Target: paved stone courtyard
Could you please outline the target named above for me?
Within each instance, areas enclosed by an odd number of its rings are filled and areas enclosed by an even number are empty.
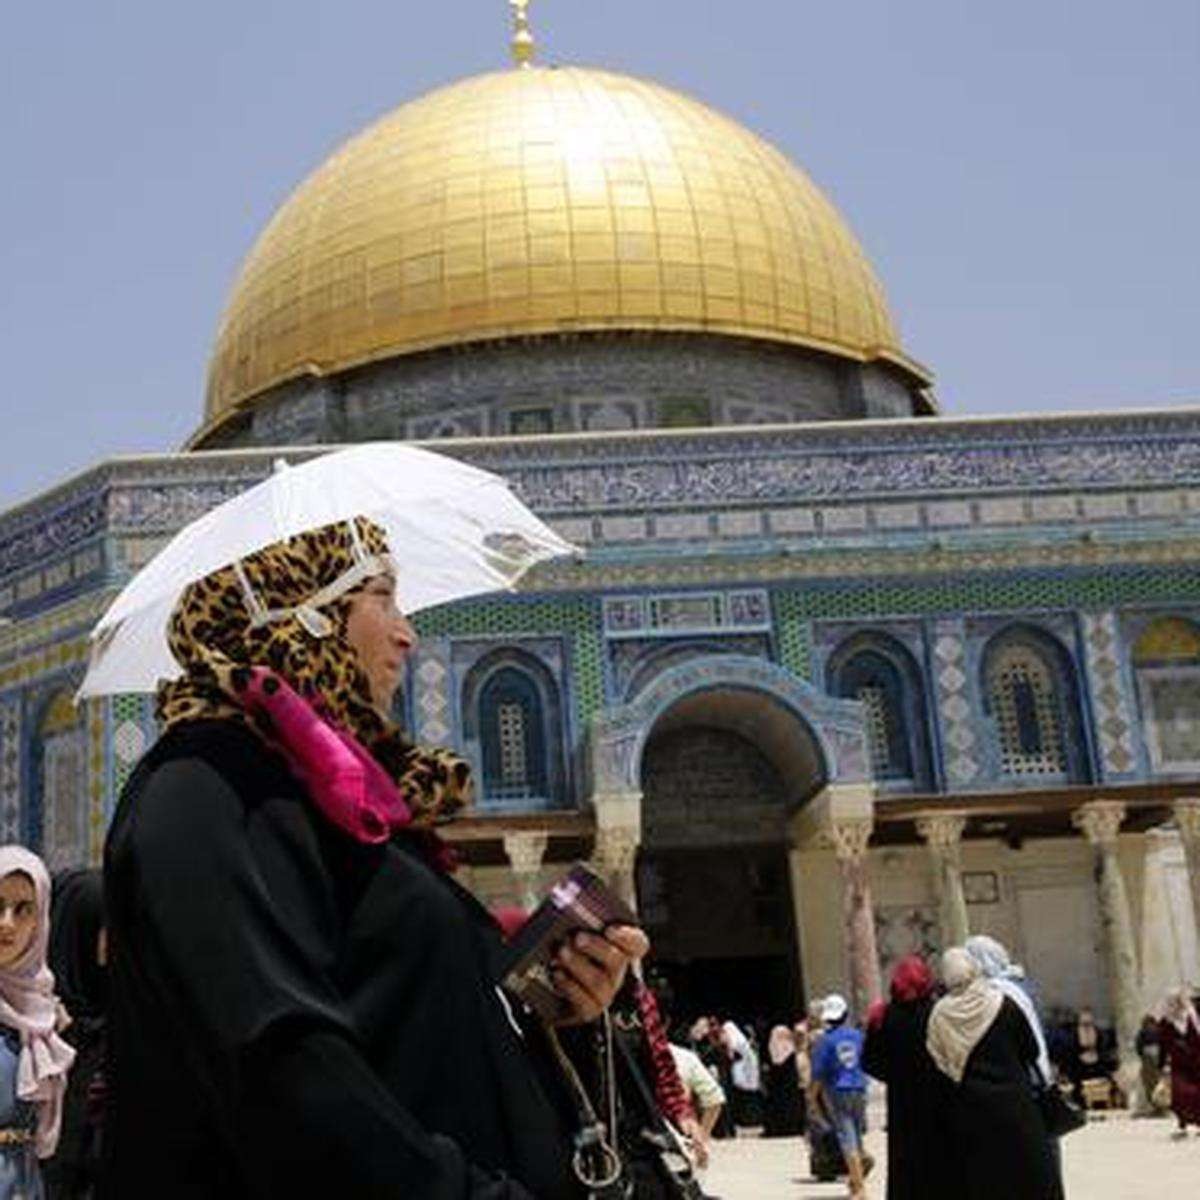
[[[1171,1141],[1172,1120],[1133,1120],[1123,1115],[1096,1118],[1086,1127],[1063,1141],[1067,1200],[1151,1200],[1155,1197],[1200,1196],[1200,1135],[1193,1132],[1185,1141]],[[705,1191],[721,1200],[831,1200],[848,1195],[845,1184],[821,1184],[813,1182],[808,1169],[807,1152],[801,1139],[763,1139],[749,1137],[714,1143],[712,1165],[704,1178]],[[878,1120],[867,1144],[878,1161],[868,1187],[869,1200],[883,1200],[885,1193],[884,1135]]]

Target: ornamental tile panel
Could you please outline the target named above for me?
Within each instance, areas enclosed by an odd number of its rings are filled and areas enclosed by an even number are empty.
[[[602,539],[608,541],[629,541],[644,540],[647,535],[646,518],[639,516],[614,516],[602,518],[600,525]]]
[[[719,514],[717,518],[717,533],[723,537],[754,537],[762,534],[763,518],[762,512],[754,511],[736,510]],[[658,527],[661,528],[661,520]]]
[[[1114,494],[1102,494],[1082,497],[1082,508],[1084,517],[1091,520],[1110,520],[1127,518],[1130,513],[1130,497],[1124,493]]]
[[[967,689],[965,623],[960,617],[935,621],[933,629],[933,652],[935,706],[942,733],[945,774],[951,787],[969,784],[979,776],[981,769],[981,754],[971,716],[971,707]]]
[[[1136,718],[1131,698],[1126,693],[1122,660],[1124,653],[1116,614],[1111,610],[1097,612],[1083,612],[1080,617],[1083,631],[1085,668],[1091,697],[1102,770],[1106,778],[1127,775],[1136,770],[1138,764],[1135,737]]]
[[[866,508],[859,506],[844,506],[840,507],[825,508],[821,510],[822,524],[826,533],[861,532],[867,528]]]
[[[1004,498],[984,499],[979,502],[979,517],[982,524],[989,525],[1013,525],[1025,523],[1026,519],[1025,508],[1025,501],[1023,497],[1002,497]]]
[[[909,503],[905,504],[876,505],[872,510],[872,517],[877,528],[886,530],[919,528],[922,523],[921,508],[916,504]]]
[[[971,524],[971,510],[968,502],[957,500],[930,502],[926,510],[929,524],[933,527],[940,528],[960,526],[966,526]]]
[[[1139,515],[1151,517],[1164,517],[1176,515],[1182,511],[1182,493],[1175,491],[1161,491],[1138,494],[1135,498],[1135,505]]]
[[[1049,496],[1034,496],[1030,503],[1032,518],[1036,521],[1047,523],[1075,521],[1078,509],[1076,498],[1072,495],[1051,495]]]
[[[413,704],[417,740],[430,744],[441,745],[451,738],[453,731],[453,717],[450,704],[450,671],[448,663],[448,647],[444,638],[432,638],[419,644],[415,668],[412,673],[414,691]]]
[[[772,510],[769,514],[768,519],[773,532],[783,534],[812,533],[815,529],[815,516],[813,511],[809,509],[785,509]]]
[[[0,825],[5,843],[19,841],[21,837],[20,788],[21,766],[21,709],[19,697],[13,696],[0,701]]]

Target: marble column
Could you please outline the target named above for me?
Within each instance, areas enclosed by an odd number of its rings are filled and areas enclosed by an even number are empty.
[[[1184,798],[1174,802],[1173,813],[1184,849],[1190,886],[1198,946],[1200,946],[1200,798]]]
[[[540,900],[539,880],[541,867],[547,846],[548,836],[544,831],[516,831],[504,834],[503,845],[514,877],[517,900],[520,905],[530,911],[536,907]]]
[[[1140,1071],[1135,1041],[1141,1019],[1139,973],[1130,907],[1125,883],[1118,859],[1118,834],[1126,813],[1125,804],[1115,801],[1098,800],[1082,805],[1073,815],[1073,822],[1083,833],[1094,851],[1094,876],[1108,957],[1110,992],[1115,1021],[1119,1057],[1118,1080],[1130,1098],[1132,1108],[1137,1108]]]
[[[869,818],[834,819],[829,824],[829,833],[842,876],[844,941],[846,957],[846,976],[849,982],[851,1012],[861,1017],[870,1004],[881,996],[882,992],[868,865],[868,845],[873,823]]]
[[[640,827],[626,824],[597,825],[593,858],[593,864],[597,871],[620,897],[635,911],[637,907],[634,871],[637,851],[640,841]]]
[[[936,814],[918,818],[916,824],[917,832],[927,843],[932,861],[935,893],[938,901],[942,949],[962,945],[970,934],[968,913],[962,881],[961,858],[961,840],[966,824],[966,818],[956,814]]]

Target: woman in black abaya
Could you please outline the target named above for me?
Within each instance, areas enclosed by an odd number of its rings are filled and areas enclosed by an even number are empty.
[[[1031,1081],[1039,1050],[1028,1020],[1013,1001],[983,979],[977,962],[964,949],[954,948],[943,955],[943,980],[949,992],[935,1005],[928,1024],[926,1044],[934,1063],[951,1086],[944,1095],[944,1112],[958,1176],[953,1195],[972,1200],[1063,1200],[1062,1186]]]
[[[108,994],[105,954],[102,876],[99,870],[80,868],[57,873],[52,882],[51,925],[48,956],[57,991],[71,1022],[62,1035],[77,1053],[67,1078],[60,1134],[55,1154],[43,1164],[42,1173],[49,1200],[88,1200],[97,1184],[100,1157],[99,1130],[93,1095],[98,1088],[103,1065]]]
[[[762,1137],[798,1136],[804,1129],[804,1111],[795,1036],[786,1026],[779,1025],[772,1029],[769,1036],[765,1080],[764,1124]]]
[[[186,588],[169,625],[169,645],[184,674],[159,690],[159,716],[166,730],[127,783],[109,834],[105,864],[110,957],[109,1082],[104,1131],[104,1197],[243,1200],[295,1196],[343,1196],[361,1200],[573,1200],[581,1194],[571,1169],[576,1112],[539,1026],[494,984],[501,934],[488,913],[448,875],[445,851],[433,831],[468,799],[469,768],[449,752],[416,748],[388,716],[400,670],[416,636],[395,605],[397,569],[380,527],[360,516],[268,547]],[[580,934],[556,958],[555,977],[578,1022],[597,1018],[616,993],[631,958],[646,951],[645,935],[626,927],[599,938]]]
[[[890,1003],[870,1014],[864,1048],[863,1067],[869,1074],[886,1084],[887,1174],[887,1200],[957,1200],[960,1193],[956,1187],[939,1097],[950,1085],[940,1076],[926,1047],[926,1032],[935,997],[935,977],[923,958],[913,954],[897,962],[890,982]]]

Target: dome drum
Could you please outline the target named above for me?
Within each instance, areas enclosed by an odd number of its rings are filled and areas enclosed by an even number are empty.
[[[278,386],[193,442],[194,448],[331,443],[362,440],[515,435],[725,425],[768,424],[906,416],[929,411],[922,395],[890,364],[859,364],[845,359],[757,341],[690,334],[609,334],[519,339],[405,356],[324,379],[309,377]]]

